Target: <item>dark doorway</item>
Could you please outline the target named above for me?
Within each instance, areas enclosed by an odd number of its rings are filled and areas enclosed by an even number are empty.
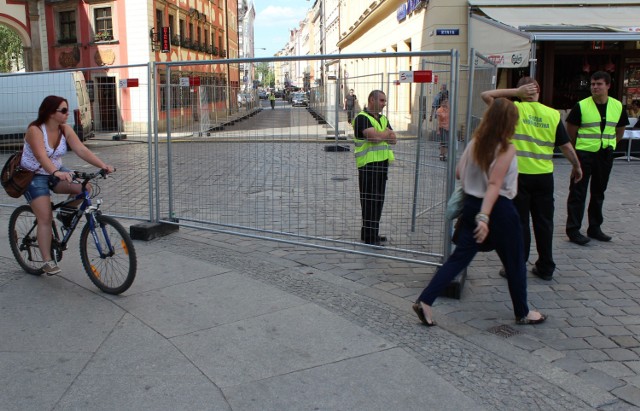
[[[96,125],[96,131],[108,132],[117,131],[118,129],[117,112],[117,101],[115,77],[97,77],[95,79],[98,109],[98,113]]]

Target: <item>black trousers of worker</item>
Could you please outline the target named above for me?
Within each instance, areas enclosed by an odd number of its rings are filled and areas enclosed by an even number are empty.
[[[553,253],[554,201],[554,180],[552,172],[544,174],[518,174],[518,193],[514,200],[514,204],[519,214],[523,232],[525,262],[529,259],[531,240],[530,217],[532,223],[538,255],[538,260],[534,263],[540,275],[552,275],[556,267],[553,257]]]
[[[362,214],[361,240],[367,243],[376,243],[379,236],[379,223],[381,218],[385,197],[386,184],[388,175],[388,161],[377,162],[369,163],[362,167],[358,168],[360,199]]]
[[[588,233],[593,232],[597,233],[601,228],[603,221],[603,206],[605,194],[613,164],[613,150],[608,148],[593,152],[588,152],[580,150],[576,150],[581,166],[583,173],[583,179],[577,183],[571,181],[567,203],[567,214],[566,233],[570,236],[579,232],[584,214],[587,191],[590,180],[590,198],[588,210]]]

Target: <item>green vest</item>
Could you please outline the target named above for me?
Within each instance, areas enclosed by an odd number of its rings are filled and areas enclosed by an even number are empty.
[[[387,160],[390,162],[394,161],[394,155],[387,142],[379,142],[377,143],[371,142],[365,139],[360,139],[356,136],[354,139],[355,147],[354,152],[356,159],[356,166],[359,168],[364,166],[369,163],[375,162],[379,162]],[[387,129],[388,123],[387,118],[383,115],[380,116],[380,121],[378,122],[375,118],[365,111],[361,111],[354,119],[352,123],[355,129],[356,117],[362,115],[367,117],[376,131],[381,132]]]
[[[553,172],[553,155],[556,133],[560,118],[559,112],[538,102],[515,102],[520,117],[517,123],[513,140],[517,153],[518,172],[522,174],[547,174]]]
[[[616,127],[622,113],[622,106],[621,102],[613,98],[609,97],[606,109],[606,123],[603,131],[601,128],[601,117],[597,107],[592,97],[580,100],[579,104],[581,112],[581,124],[578,130],[576,145],[575,149],[590,152],[596,152],[603,148],[616,148]]]

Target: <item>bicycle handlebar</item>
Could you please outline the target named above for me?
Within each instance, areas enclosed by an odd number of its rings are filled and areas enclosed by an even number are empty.
[[[85,182],[87,182],[94,179],[99,177],[106,178],[107,174],[107,170],[103,169],[98,170],[100,171],[89,173],[78,171],[74,171],[74,178],[85,180]]]

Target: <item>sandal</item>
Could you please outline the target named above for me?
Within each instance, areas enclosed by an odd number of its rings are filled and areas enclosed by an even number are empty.
[[[542,316],[539,318],[534,320],[527,317],[516,318],[516,324],[521,325],[533,325],[543,323],[547,318],[548,317],[543,314],[539,314]]]
[[[420,320],[422,324],[428,327],[436,326],[435,320],[434,322],[433,319],[430,323],[424,314],[423,310],[420,304],[420,302],[417,302],[412,305],[413,310],[416,314]]]

